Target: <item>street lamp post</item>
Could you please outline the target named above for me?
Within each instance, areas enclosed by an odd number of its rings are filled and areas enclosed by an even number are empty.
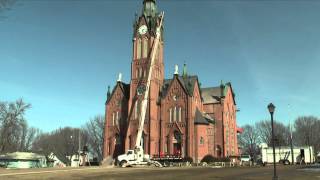
[[[273,180],[278,180],[278,178],[276,172],[276,165],[275,158],[276,160],[275,155],[275,149],[274,134],[273,116],[275,110],[275,106],[271,103],[268,105],[268,109],[271,116],[271,124],[272,134],[272,138],[273,154],[273,159],[274,171]]]

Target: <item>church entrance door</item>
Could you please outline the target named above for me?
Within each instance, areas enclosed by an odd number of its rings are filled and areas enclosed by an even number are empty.
[[[179,155],[180,157],[182,148],[181,141],[181,134],[177,131],[174,132],[173,143],[173,154],[175,155]]]

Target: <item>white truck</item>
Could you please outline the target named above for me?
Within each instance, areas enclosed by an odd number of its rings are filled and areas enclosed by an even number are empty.
[[[275,147],[275,159],[276,163],[289,164],[293,164],[291,163],[297,164],[301,164],[306,163],[310,164],[315,162],[314,152],[312,146],[294,146],[293,149],[293,163],[292,160],[292,151],[290,146],[277,146],[279,147]],[[273,149],[272,147],[268,147],[267,144],[261,144],[260,146],[261,150],[262,162],[264,165],[269,163],[273,163]]]
[[[150,67],[145,91],[144,92],[144,97],[141,104],[141,111],[139,119],[139,124],[138,128],[137,137],[134,150],[128,150],[126,154],[119,155],[117,158],[118,162],[121,167],[125,167],[133,165],[142,165],[153,164],[156,166],[162,166],[159,162],[150,160],[150,156],[145,154],[143,149],[140,143],[141,143],[141,137],[142,135],[145,118],[148,102],[149,93],[151,78],[152,75],[155,58],[155,57],[158,47],[161,34],[161,30],[163,18],[164,16],[164,12],[162,12],[160,16],[160,23],[157,29],[154,45],[152,48]]]

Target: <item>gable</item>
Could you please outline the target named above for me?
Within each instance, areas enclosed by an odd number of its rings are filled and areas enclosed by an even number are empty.
[[[116,86],[113,88],[110,98],[108,99],[107,100],[106,104],[108,104],[112,101],[114,101],[114,99],[120,99],[124,98],[129,99],[130,93],[130,86],[131,85],[127,84],[121,82],[117,82]]]
[[[187,93],[180,81],[176,78],[174,78],[169,82],[171,83],[166,85],[167,87],[166,92],[162,98],[164,99],[168,98],[168,100],[174,96],[175,96],[175,95],[183,98],[184,99],[186,98],[187,94]]]
[[[189,96],[193,96],[194,95],[195,85],[198,84],[198,77],[196,76],[189,76],[185,77],[179,76],[174,76],[174,78],[172,79],[165,79],[161,90],[161,96],[162,98],[166,97],[166,96],[171,85],[173,80],[176,79],[181,85],[184,90]],[[200,90],[199,87],[198,85],[198,90]]]
[[[233,89],[230,82],[228,83],[226,83],[225,88],[225,94],[227,97],[228,95],[230,99],[231,98],[234,104],[235,105],[236,105],[235,96],[235,92],[234,94]]]
[[[201,102],[200,90],[198,82],[198,81],[197,79],[194,85],[193,95],[194,97],[197,101],[197,102]]]

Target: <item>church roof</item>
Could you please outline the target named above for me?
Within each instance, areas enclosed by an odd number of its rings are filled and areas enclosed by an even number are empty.
[[[214,123],[214,119],[212,118],[208,115],[204,113],[201,113],[199,109],[197,108],[195,113],[195,117],[194,122],[196,124],[202,124],[209,125],[209,123]]]
[[[214,103],[218,103],[221,97],[221,87],[219,86],[217,87],[211,87],[205,88],[201,88],[203,103],[205,104]]]
[[[217,103],[222,99],[220,98],[224,98],[227,92],[228,88],[230,88],[232,93],[234,104],[236,104],[235,99],[235,95],[234,93],[230,82],[224,84],[222,83],[220,86],[216,87],[201,88],[201,94],[203,101],[204,104]]]
[[[184,76],[178,76],[178,80],[179,80],[183,87],[191,97],[193,94],[195,83],[197,82],[198,78],[197,76],[188,76],[182,77]],[[164,82],[162,90],[162,97],[164,97],[167,93],[169,87],[173,79],[165,79]]]

